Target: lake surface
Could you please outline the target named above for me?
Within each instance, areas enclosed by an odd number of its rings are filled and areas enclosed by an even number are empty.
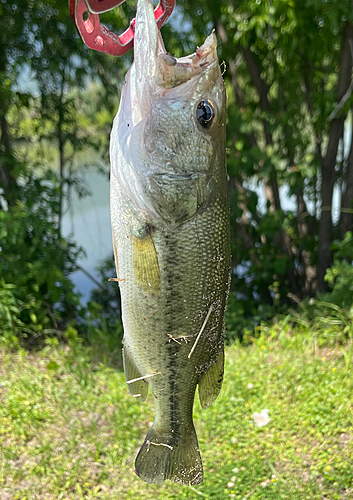
[[[84,176],[87,187],[92,194],[80,199],[75,192],[72,196],[70,209],[65,214],[63,218],[63,236],[69,236],[80,246],[85,250],[86,256],[79,259],[79,265],[99,280],[97,273],[95,269],[106,257],[113,254],[109,204],[109,184],[108,177],[98,172],[90,167],[84,174]],[[76,290],[81,293],[85,302],[89,299],[90,292],[96,285],[81,270],[72,275],[72,279],[76,287]],[[109,171],[108,166],[106,171]]]

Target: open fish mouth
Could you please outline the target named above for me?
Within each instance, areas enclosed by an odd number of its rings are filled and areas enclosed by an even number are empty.
[[[173,88],[189,80],[200,73],[204,68],[209,66],[215,62],[218,64],[217,51],[217,41],[214,31],[206,40],[202,46],[197,49],[195,53],[178,59],[167,53],[158,54],[157,61],[156,75],[155,79],[158,86],[164,88]]]
[[[140,0],[138,3],[136,19],[134,52],[134,56],[138,86],[143,83],[143,87],[150,86],[154,86],[166,89],[174,88],[188,81],[214,63],[218,65],[217,48],[217,40],[214,31],[207,38],[202,46],[198,48],[193,54],[179,58],[176,58],[167,52],[164,46],[163,39],[157,26],[153,10],[152,0]]]

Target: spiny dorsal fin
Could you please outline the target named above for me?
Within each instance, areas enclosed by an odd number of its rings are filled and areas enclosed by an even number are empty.
[[[212,363],[208,370],[202,377],[198,384],[199,396],[200,402],[203,409],[204,409],[211,405],[217,397],[221,389],[223,380],[224,366],[224,348],[220,353],[216,361]]]
[[[133,380],[141,377],[142,376],[136,365],[132,355],[129,350],[128,346],[124,344],[123,351],[123,362],[126,381]],[[148,393],[148,383],[143,380],[139,380],[129,384],[127,384],[130,392],[137,400],[144,401],[146,400]]]
[[[160,273],[157,254],[151,233],[150,234],[145,234],[142,238],[132,235],[133,257],[133,265],[137,284],[141,287],[144,292],[148,292],[159,295],[160,291]]]

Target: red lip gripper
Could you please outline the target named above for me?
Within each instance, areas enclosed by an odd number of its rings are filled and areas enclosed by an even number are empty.
[[[122,4],[126,0],[69,0],[69,7],[70,13],[84,42],[90,48],[105,53],[116,56],[121,56],[127,53],[133,47],[136,18],[132,20],[128,29],[119,36],[116,35],[100,23],[99,14],[110,10]],[[176,0],[161,0],[154,13],[159,30],[173,12]]]

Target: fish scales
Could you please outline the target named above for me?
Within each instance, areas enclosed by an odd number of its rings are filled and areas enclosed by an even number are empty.
[[[149,386],[155,405],[155,421],[136,459],[135,470],[141,478],[150,483],[161,483],[167,479],[184,484],[199,484],[203,479],[202,464],[192,417],[194,398],[197,384],[202,406],[207,407],[218,396],[223,376],[224,312],[228,296],[230,273],[229,217],[225,160],[225,92],[217,59],[215,35],[211,35],[197,54],[177,60],[166,54],[162,40],[155,24],[151,0],[139,0],[136,22],[135,63],[127,75],[118,114],[114,122],[111,139],[111,215],[116,263],[122,302],[122,316],[124,328],[124,368],[129,388],[136,399],[145,399]],[[148,29],[148,47],[139,32]],[[207,123],[213,111],[214,124]]]

